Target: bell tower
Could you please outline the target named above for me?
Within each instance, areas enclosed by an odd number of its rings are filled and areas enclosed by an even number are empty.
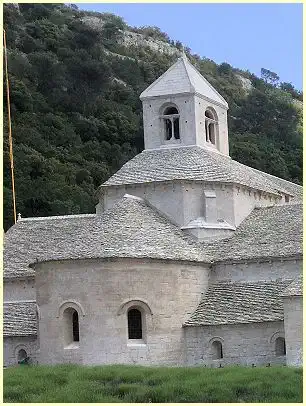
[[[171,148],[177,146],[192,146],[196,145],[229,156],[227,116],[228,104],[224,99],[195,68],[184,54],[171,67],[144,91],[140,96],[143,106],[144,137],[145,149]]]

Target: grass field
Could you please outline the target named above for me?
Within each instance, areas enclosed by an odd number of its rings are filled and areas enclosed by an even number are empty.
[[[253,368],[241,367],[231,367],[216,369],[198,367],[190,368],[144,367],[132,366],[113,366],[89,367],[68,365],[50,367],[40,366],[21,366],[4,369],[4,402],[132,402],[302,402],[302,368],[274,367]]]

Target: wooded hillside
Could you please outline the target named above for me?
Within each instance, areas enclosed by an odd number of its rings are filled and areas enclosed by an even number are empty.
[[[57,215],[94,212],[96,203],[95,192],[98,186],[130,159],[143,149],[142,109],[139,94],[171,65],[179,57],[182,44],[169,38],[156,27],[131,28],[121,18],[113,15],[78,11],[76,7],[59,4],[20,4],[16,5],[4,5],[4,25],[7,33],[13,133],[17,210],[23,217]],[[226,63],[218,64],[206,58],[191,54],[187,48],[187,55],[191,61],[229,103],[229,123],[230,155],[236,160],[272,174],[297,183],[302,182],[302,94],[289,84],[280,82],[276,74],[263,68],[261,79],[248,72],[235,69]],[[4,130],[4,225],[6,230],[13,223],[6,101],[5,95]]]

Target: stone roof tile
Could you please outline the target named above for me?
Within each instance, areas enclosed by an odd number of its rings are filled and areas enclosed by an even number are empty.
[[[242,164],[225,155],[196,146],[190,147],[179,147],[163,149],[149,150],[145,150],[123,165],[121,169],[108,179],[101,187],[119,185],[180,180],[231,183],[238,184],[266,192],[277,194],[281,191],[286,194],[295,196],[295,198],[301,201],[302,197],[302,187],[295,184],[265,173]]]
[[[281,297],[281,293],[293,280],[277,280],[275,281],[243,282],[238,283],[218,282],[210,285],[197,308],[190,318],[184,324],[184,326],[226,325],[231,324],[265,322],[283,320],[283,302]]]
[[[302,242],[303,229],[302,224],[302,217],[303,209],[301,204],[294,204],[290,205],[281,205],[254,209],[250,215],[243,221],[232,236],[215,243],[206,243],[206,252],[213,254],[215,261],[250,259],[273,257],[286,257],[298,255],[302,255],[303,251]]]
[[[226,101],[200,73],[190,62],[185,55],[180,58],[162,75],[140,94],[140,98],[141,100],[152,97],[183,93],[195,94],[196,93],[201,95],[221,105],[228,109],[228,105]]]
[[[303,296],[303,291],[302,276],[301,276],[297,278],[282,292],[281,296],[283,297],[296,296]]]
[[[110,209],[100,215],[60,216],[18,221],[14,226],[9,229],[5,236],[4,264],[5,268],[4,277],[13,277],[25,275],[33,275],[34,271],[28,267],[29,264],[37,261],[71,259],[125,257],[182,260],[211,262],[211,258],[194,238],[186,234],[149,206],[141,199],[126,195]]]
[[[3,308],[4,306],[3,323],[3,333],[4,337],[9,336],[22,336],[37,335],[37,325],[36,306],[35,302],[5,302]]]
[[[199,243],[192,237],[186,234],[138,198],[125,197],[112,208],[99,215],[54,216],[42,218],[24,219],[9,229],[5,236],[4,248],[4,277],[34,276],[34,270],[29,268],[29,264],[37,260],[124,257],[166,259],[203,262],[266,258],[271,257],[288,257],[302,254],[302,205],[285,205],[256,209],[245,219],[237,229],[232,237],[213,243]]]

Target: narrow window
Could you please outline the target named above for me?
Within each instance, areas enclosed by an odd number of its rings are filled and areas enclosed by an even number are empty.
[[[223,352],[222,343],[219,341],[214,341],[212,344],[213,359],[215,360],[224,358],[223,357]]]
[[[278,337],[275,341],[275,350],[276,356],[281,356],[286,355],[286,348],[285,339],[282,337]]]
[[[179,115],[178,111],[176,107],[169,107],[164,110],[163,116],[162,114],[161,118],[162,118],[164,122],[165,134],[165,140],[169,141],[170,140],[177,139],[175,140],[180,139],[179,117]]]
[[[73,332],[73,341],[79,341],[79,329],[78,312],[76,311],[74,311],[72,316]]]
[[[207,109],[205,112],[205,126],[206,142],[216,145],[216,143],[217,123],[218,123],[216,114],[214,114],[211,110]]]
[[[73,343],[78,343],[79,341],[79,318],[78,313],[75,309],[70,307],[70,308],[65,309],[63,314],[64,330],[64,337],[65,345],[67,346]]]
[[[165,125],[166,139],[166,140],[170,140],[172,137],[172,123],[170,119],[165,119],[164,121]]]
[[[209,141],[213,144],[215,144],[215,125],[214,123],[210,123],[208,127],[209,135]]]
[[[142,339],[143,335],[142,334],[142,315],[140,310],[134,308],[128,311],[128,335],[129,339]]]
[[[174,130],[174,138],[176,139],[180,139],[179,128],[179,118],[174,118],[173,124]]]

